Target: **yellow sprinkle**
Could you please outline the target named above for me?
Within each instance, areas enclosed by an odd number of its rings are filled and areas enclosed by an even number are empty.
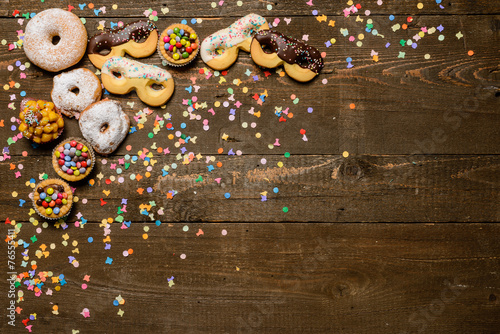
[[[424,7],[423,4],[424,3],[418,3],[417,6],[418,9],[422,9]]]
[[[350,154],[346,151],[345,150],[342,154],[344,158],[347,158],[349,155]]]
[[[283,166],[283,162],[280,161],[277,163],[278,167],[282,168]]]

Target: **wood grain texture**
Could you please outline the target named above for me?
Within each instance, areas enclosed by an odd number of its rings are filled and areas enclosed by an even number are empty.
[[[411,32],[402,30],[383,39],[369,36],[365,42],[366,47],[357,48],[332,30],[332,35],[310,34],[310,43],[327,53],[325,70],[307,87],[287,77],[282,78],[274,73],[266,78],[263,71],[252,62],[248,54],[241,52],[237,65],[231,67],[224,83],[213,77],[208,80],[197,70],[205,66],[199,57],[186,71],[170,70],[176,79],[176,90],[166,109],[153,108],[154,114],[163,115],[166,111],[172,114],[175,128],[186,119],[180,117],[186,109],[182,102],[195,96],[200,103],[207,102],[207,108],[198,110],[194,113],[210,120],[211,131],[201,131],[201,121],[196,129],[199,144],[192,148],[204,154],[215,154],[221,143],[214,139],[214,132],[229,133],[243,153],[267,153],[267,143],[281,137],[282,143],[295,142],[289,149],[293,154],[339,154],[345,151],[357,154],[498,154],[500,138],[499,128],[500,94],[499,49],[491,46],[500,43],[498,31],[494,32],[490,28],[499,20],[497,15],[459,17],[425,17],[415,20]],[[19,80],[19,70],[9,71],[9,80],[22,83],[20,88],[0,95],[0,101],[10,102],[10,94],[23,90],[38,98],[49,98],[52,84],[52,74],[33,66],[26,71],[27,80]],[[417,33],[421,27],[437,27],[440,23],[457,33],[464,26],[478,34],[479,38],[459,40],[451,36],[442,42],[438,41],[437,34],[425,36],[416,50],[398,45],[385,51],[385,43],[389,41],[393,44]],[[326,24],[309,17],[297,17],[291,27],[282,26],[285,32],[298,37]],[[234,89],[234,98],[242,103],[236,121],[229,122],[227,108],[217,108],[215,117],[207,113],[216,101],[222,102],[229,97],[228,88]],[[133,92],[123,96],[110,96],[122,102],[131,117],[145,106]],[[7,59],[26,59],[22,50],[7,51],[4,47],[0,52],[0,69],[13,64]],[[286,123],[280,123],[274,113],[275,107],[289,107],[296,117]],[[206,21],[196,27],[202,37],[214,31],[214,22]],[[8,20],[0,20],[0,25],[12,36],[16,36],[17,27]],[[86,26],[90,35],[96,34],[99,19],[88,19]],[[251,96],[268,92],[267,101],[260,107]],[[363,25],[353,19],[346,22],[346,30],[359,30]],[[309,130],[310,143],[301,142],[300,128]],[[380,23],[379,31],[389,31],[392,23],[384,18]],[[193,85],[191,78],[201,87],[198,93],[188,93],[185,89]],[[257,122],[257,130],[241,128],[241,122]],[[323,43],[333,36],[339,40],[333,47],[326,48]],[[246,112],[252,107],[262,112],[259,120]],[[379,50],[380,62],[374,62],[370,56],[371,49]],[[86,55],[79,65],[95,70]],[[160,57],[155,54],[146,61],[160,66]],[[354,69],[346,69],[346,57],[353,57]],[[166,142],[167,132],[163,131],[154,138]],[[225,18],[217,25],[222,28],[233,20]],[[408,53],[404,59],[397,59],[400,48]],[[293,92],[301,101],[296,106],[290,98]],[[263,134],[263,140],[256,140],[254,135],[257,131]],[[129,143],[142,134],[134,134],[124,143]],[[469,49],[475,50],[475,57],[466,56]],[[159,22],[159,28],[164,29],[169,22]],[[232,83],[237,79],[243,81],[238,87]],[[315,111],[311,114],[305,112],[309,106]],[[428,52],[432,55],[428,61],[423,58]],[[355,103],[356,110],[349,109],[350,103]],[[125,102],[135,102],[131,109]],[[2,132],[2,139],[12,134]],[[252,75],[260,76],[258,81],[253,80]],[[247,70],[251,70],[251,76],[244,75]],[[328,80],[328,85],[321,84],[322,80]],[[250,90],[243,94],[243,87]]]
[[[17,8],[22,14],[35,12],[52,7],[58,7],[67,9],[69,4],[76,8],[72,11],[78,16],[95,17],[95,11],[105,6],[105,12],[99,12],[98,17],[142,17],[144,11],[150,9],[157,11],[159,19],[166,18],[195,18],[199,17],[213,19],[220,17],[241,17],[243,13],[253,12],[262,15],[272,15],[289,17],[310,15],[312,10],[317,9],[321,14],[330,15],[343,15],[343,9],[351,7],[345,2],[341,3],[324,0],[313,0],[313,6],[308,5],[306,1],[283,0],[263,1],[242,1],[240,7],[236,1],[225,1],[221,7],[219,1],[201,0],[187,4],[186,1],[178,0],[165,1],[153,0],[143,3],[132,0],[122,0],[100,4],[96,2],[93,9],[86,6],[81,11],[76,2],[53,0],[45,0],[44,3],[34,2],[27,4],[22,0],[10,0],[0,9],[0,16],[10,17]],[[372,15],[387,15],[391,14],[412,15],[437,15],[442,14],[447,15],[466,14],[500,14],[500,3],[482,0],[476,1],[459,0],[455,1],[443,1],[441,5],[431,2],[426,3],[423,9],[419,10],[414,2],[403,2],[396,0],[386,0],[381,7],[370,3],[354,2],[354,4],[360,3],[362,7],[358,13],[364,15],[364,10],[369,9]],[[117,4],[117,10],[112,9],[112,4]],[[211,4],[216,3],[215,9]],[[271,5],[271,11],[267,7]]]
[[[86,199],[88,204],[76,203],[69,221],[78,219],[74,216],[80,211],[88,221],[99,222],[105,217],[115,218],[123,198],[128,199],[127,212],[123,214],[124,220],[141,221],[238,221],[242,219],[259,222],[274,221],[307,221],[316,222],[351,221],[500,221],[499,203],[500,195],[500,161],[498,156],[364,156],[346,159],[338,156],[299,155],[288,158],[277,156],[266,156],[267,164],[261,165],[262,156],[248,155],[243,157],[232,157],[218,156],[216,161],[222,162],[222,167],[208,173],[207,163],[202,159],[170,171],[169,175],[163,176],[159,166],[147,177],[141,160],[127,169],[119,163],[120,157],[107,158],[106,165],[98,164],[90,176],[96,184],[89,186],[86,181],[80,182],[75,194],[81,199]],[[0,170],[9,172],[0,174],[0,180],[11,183],[17,191],[19,197],[0,203],[0,211],[9,213],[9,218],[23,221],[29,218],[27,209],[17,210],[20,198],[28,201],[23,207],[29,207],[29,194],[33,188],[25,186],[25,179],[14,180],[14,172],[3,163]],[[48,168],[25,173],[25,178],[38,178],[38,173],[46,173],[51,177],[57,177],[46,156],[37,158],[37,164]],[[171,156],[154,156],[165,165],[177,160]],[[156,203],[144,216],[140,206],[151,201]],[[13,189],[1,189],[2,198],[8,198]],[[27,166],[32,157],[18,162]],[[170,191],[178,192],[173,198],[167,198]],[[261,201],[263,192],[267,192],[267,201]],[[117,174],[116,165],[124,170],[121,174]],[[287,214],[282,211],[285,206],[290,210]],[[229,199],[224,198],[225,193],[232,194]],[[123,177],[126,182],[120,183],[118,177]],[[277,166],[280,161],[285,163],[284,167]],[[101,207],[101,197],[107,203]],[[274,188],[280,189],[278,193],[273,192]],[[132,182],[131,175],[137,178]]]
[[[104,250],[102,239],[103,228],[96,224],[88,224],[82,229],[71,226],[67,230],[48,228],[38,235],[39,241],[30,246],[30,254],[44,244],[55,243],[56,247],[38,261],[38,271],[51,270],[55,276],[64,273],[67,284],[50,296],[33,297],[33,291],[26,291],[25,301],[20,304],[26,314],[38,312],[38,320],[30,322],[34,332],[69,332],[73,329],[87,330],[91,328],[94,333],[126,332],[164,332],[187,333],[217,332],[264,333],[414,333],[449,333],[453,332],[498,333],[500,308],[499,245],[497,241],[500,226],[493,224],[430,224],[318,224],[313,226],[307,224],[188,224],[189,232],[183,232],[180,224],[167,225],[141,224],[122,231],[114,222],[110,227],[112,249]],[[23,226],[20,237],[26,240],[35,233],[35,227],[28,224]],[[71,254],[80,262],[76,269],[66,260]],[[119,295],[125,299],[125,305],[113,306],[112,302]],[[92,310],[90,319],[79,315],[85,306]],[[91,275],[87,290],[82,290],[83,276]],[[144,225],[150,227],[148,240],[141,239]],[[70,236],[66,248],[61,243],[64,233]],[[51,315],[53,304],[59,306],[59,315]],[[167,279],[175,275],[175,285],[169,288]],[[135,252],[123,258],[122,251],[131,248]],[[53,289],[57,285],[47,281],[45,288]],[[113,258],[113,265],[104,264],[107,257]],[[119,308],[125,312],[122,318],[117,315]],[[229,232],[227,236],[220,235],[223,228]],[[90,244],[85,239],[94,236],[94,242]],[[4,333],[7,329],[4,321],[0,327]],[[74,240],[80,241],[77,247],[70,245]],[[196,237],[200,228],[205,234]],[[2,291],[6,284],[2,279]]]
[[[0,38],[8,43],[0,46],[0,140],[4,153],[0,163],[0,213],[1,233],[17,226],[16,272],[63,274],[67,284],[46,281],[39,298],[28,288],[25,277],[19,290],[25,293],[15,329],[7,325],[3,311],[0,333],[27,332],[21,321],[36,313],[36,319],[29,322],[33,333],[158,333],[162,332],[183,333],[500,333],[500,225],[492,223],[500,220],[500,1],[424,1],[419,11],[417,2],[390,0],[361,3],[360,16],[343,17],[344,3],[321,0],[232,1],[146,1],[119,0],[80,9],[77,2],[54,0],[37,1],[0,0]],[[159,30],[181,20],[202,19],[192,26],[202,38],[226,26],[250,11],[280,22],[276,29],[299,39],[303,38],[326,54],[324,71],[307,85],[256,66],[248,54],[242,53],[226,75],[207,77],[200,57],[185,69],[168,69],[175,78],[176,90],[165,108],[152,108],[141,130],[137,120],[131,121],[138,131],[130,133],[114,155],[99,158],[89,179],[73,185],[78,199],[65,225],[46,224],[35,214],[30,214],[30,179],[38,180],[43,173],[56,177],[49,160],[53,145],[35,148],[24,138],[12,144],[22,91],[35,98],[50,99],[53,75],[33,65],[21,72],[14,63],[28,61],[22,49],[8,50],[8,44],[16,42],[28,19],[12,16],[16,8],[20,15],[73,5],[73,13],[85,19],[89,37],[100,31],[97,26],[146,18],[145,10],[157,10]],[[120,101],[131,119],[146,107],[134,93],[108,96]],[[418,40],[418,47],[401,46],[422,30],[442,27]],[[64,136],[81,136],[77,121],[67,118]],[[176,131],[162,127],[152,136],[156,117],[168,117]],[[191,141],[181,146],[168,136],[182,129]],[[294,115],[279,123],[275,108],[287,108]],[[95,69],[86,55],[75,67]],[[197,156],[184,165],[181,147]],[[195,97],[200,105],[188,113],[186,101]],[[242,103],[233,121],[228,118],[236,100]],[[162,66],[157,53],[142,62]],[[365,31],[369,18],[380,36]],[[10,288],[2,276],[0,290],[3,295]],[[262,106],[253,96],[268,93]],[[117,296],[125,298],[125,305],[112,305]],[[313,9],[326,16],[322,23],[312,13]],[[215,107],[216,102],[231,101],[229,107]],[[6,261],[1,260],[0,271],[8,272]],[[202,121],[209,120],[210,130],[204,131]],[[354,68],[347,68],[346,58],[351,57]],[[302,139],[301,129],[306,130],[307,142]],[[90,318],[80,314],[89,307]],[[2,89],[17,82],[21,87]],[[125,257],[122,252],[131,249],[134,253]],[[258,118],[247,111],[261,111]],[[407,29],[394,27],[407,22]],[[141,154],[151,153],[148,162]],[[371,53],[378,52],[378,63]]]

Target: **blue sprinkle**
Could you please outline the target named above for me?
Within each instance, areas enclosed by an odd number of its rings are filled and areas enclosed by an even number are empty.
[[[231,197],[231,194],[229,193],[225,193],[224,196],[227,200],[228,199]]]
[[[191,24],[196,24],[197,22],[198,21],[194,18],[192,19],[191,20]]]
[[[180,126],[182,129],[186,128],[186,123],[181,123]]]
[[[278,187],[274,187],[273,190],[274,193],[278,193],[279,191]]]
[[[155,226],[160,226],[161,225],[161,221],[160,220],[156,220],[155,224],[157,225]]]
[[[186,21],[185,19],[181,21],[181,24],[187,24],[187,19]]]
[[[25,91],[21,91],[20,94],[20,96],[25,97],[26,96],[26,92]]]
[[[118,306],[119,304],[118,300],[114,300],[113,303],[114,306]]]
[[[88,242],[91,243],[93,242],[93,237],[88,237]]]
[[[346,62],[352,62],[352,58],[351,57],[347,57],[349,58],[346,58]]]
[[[396,18],[395,17],[394,15],[390,15],[389,18],[390,21],[392,21]],[[440,0],[436,0],[438,1]]]

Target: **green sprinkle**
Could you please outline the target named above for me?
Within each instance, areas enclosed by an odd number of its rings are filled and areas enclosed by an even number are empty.
[[[288,207],[283,207],[283,209],[282,209],[284,213],[287,213],[289,211]]]
[[[289,152],[285,152],[284,155],[287,159],[288,158],[290,157],[290,153]]]

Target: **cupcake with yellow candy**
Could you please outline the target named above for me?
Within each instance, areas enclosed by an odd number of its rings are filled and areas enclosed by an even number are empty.
[[[159,39],[158,46],[158,52],[163,60],[170,66],[178,67],[186,65],[195,59],[199,51],[199,39],[195,31],[190,27],[184,24],[172,24],[163,31]]]
[[[28,98],[23,100],[21,103],[21,111],[19,115],[20,121],[19,130],[23,135],[26,138],[38,144],[42,144],[50,142],[58,138],[63,131],[64,127],[64,121],[62,115],[55,108],[54,103],[47,101]]]

